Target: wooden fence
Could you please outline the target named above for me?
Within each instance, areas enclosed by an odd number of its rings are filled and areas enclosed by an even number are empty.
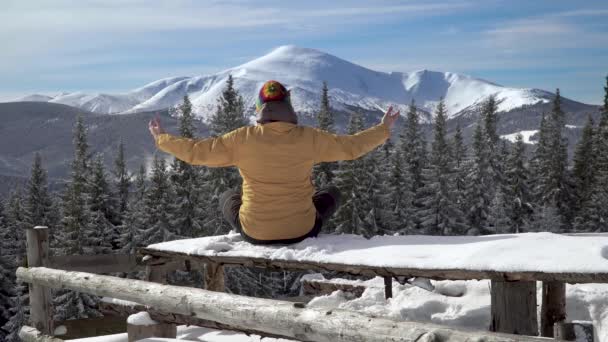
[[[158,251],[141,260],[132,255],[65,256],[49,257],[49,233],[47,227],[36,227],[26,231],[27,242],[28,269],[19,269],[18,277],[30,284],[31,327],[48,337],[54,332],[50,288],[66,288],[81,292],[134,301],[142,304],[168,325],[188,323],[223,329],[233,329],[273,336],[282,336],[309,341],[340,340],[335,331],[351,338],[365,336],[369,333],[401,340],[407,337],[428,335],[429,341],[467,341],[479,337],[486,341],[546,341],[547,339],[532,337],[538,335],[536,308],[536,280],[543,277],[543,296],[541,322],[542,336],[554,336],[554,327],[558,327],[559,338],[565,337],[572,327],[565,323],[565,282],[608,282],[601,276],[561,275],[533,274],[525,273],[508,275],[498,272],[481,272],[466,274],[461,271],[434,270],[427,274],[419,270],[395,270],[387,268],[374,269],[344,265],[316,265],[251,258],[197,257],[166,255]],[[289,302],[243,297],[196,289],[166,285],[168,272],[186,264],[205,273],[206,290],[224,291],[224,266],[238,265],[271,269],[296,269],[337,270],[354,274],[379,275],[384,277],[387,298],[391,296],[393,277],[407,275],[441,279],[492,279],[492,330],[531,336],[518,336],[447,328],[430,324],[392,321],[339,310],[324,311]],[[145,268],[148,282],[91,274],[127,272],[144,269]],[[262,314],[265,308],[280,308],[279,314],[275,311]],[[213,308],[227,309],[226,314],[214,312]],[[152,254],[151,250],[142,249],[143,254]],[[288,317],[286,321],[278,321],[278,317]],[[370,326],[364,322],[373,322],[377,327]],[[311,321],[302,317],[315,317]],[[75,271],[69,274],[62,270]],[[371,336],[362,340],[373,340]],[[179,301],[187,301],[183,306]],[[348,327],[347,332],[340,327]]]

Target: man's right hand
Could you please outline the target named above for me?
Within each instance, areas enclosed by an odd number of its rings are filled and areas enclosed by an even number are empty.
[[[153,118],[149,123],[149,130],[154,139],[156,140],[159,135],[165,133],[164,128],[163,130],[160,120],[157,118]]]
[[[391,105],[388,110],[382,119],[382,123],[387,126],[389,130],[393,127],[396,121],[399,117],[400,116],[400,112],[399,111],[393,112],[393,108]]]

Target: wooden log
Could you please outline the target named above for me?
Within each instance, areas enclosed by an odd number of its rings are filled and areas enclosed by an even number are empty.
[[[24,342],[62,342],[65,340],[60,339],[50,336],[42,334],[40,331],[33,327],[27,326],[23,326],[19,332],[20,339]]]
[[[216,263],[207,263],[205,266],[204,278],[205,284],[205,289],[212,291],[223,292],[225,291],[225,286],[224,269],[223,265]]]
[[[392,290],[392,277],[388,277],[386,276],[382,278],[384,278],[384,282],[385,298],[386,299],[392,298],[393,295]]]
[[[554,337],[554,327],[556,323],[565,321],[566,317],[566,284],[559,282],[543,282],[541,312],[541,336],[550,337]]]
[[[171,338],[176,338],[177,329],[175,325],[169,324],[165,324],[152,320],[147,312],[140,312],[129,316],[127,323],[127,333],[129,342],[133,342],[150,337]],[[143,322],[134,322],[137,320],[136,316],[140,316],[145,314],[146,318]]]
[[[435,280],[479,280],[488,279],[500,281],[557,281],[565,283],[608,283],[608,272],[594,273],[562,273],[540,272],[508,272],[485,270],[446,269],[403,268],[395,267],[386,267],[363,265],[350,265],[335,263],[269,259],[254,257],[189,255],[185,253],[169,252],[146,248],[141,248],[138,253],[154,258],[163,258],[171,260],[191,260],[192,262],[221,264],[225,266],[235,266],[256,267],[271,270],[299,270],[332,271],[342,272],[350,274],[374,277],[374,276],[409,277],[423,277]]]
[[[136,271],[142,268],[138,263],[137,255],[119,254],[107,254],[105,255],[80,255],[58,256],[52,256],[49,261],[48,267],[73,271],[87,272],[99,274],[116,273],[124,272],[125,273]]]
[[[134,303],[136,305],[125,305],[114,303],[109,303],[101,301],[99,305],[99,309],[105,316],[122,317],[126,318],[131,315],[143,311],[147,311],[152,319],[159,322],[170,323],[176,325],[187,325],[196,326],[219,330],[224,330],[239,331],[248,335],[253,334],[267,337],[280,338],[288,338],[285,336],[273,335],[257,330],[241,328],[207,320],[200,319],[196,317],[189,316],[161,311],[145,305]]]
[[[41,267],[28,269],[20,267],[17,271],[17,277],[22,281],[38,283],[51,288],[63,288],[99,296],[111,297],[140,303],[168,312],[181,314],[226,324],[306,341],[331,341],[335,342],[358,341],[421,341],[421,335],[433,336],[439,341],[462,341],[483,340],[488,342],[547,341],[543,338],[508,335],[446,327],[434,324],[415,322],[401,322],[388,319],[371,317],[360,313],[337,309],[328,310],[276,300],[246,297],[194,288],[165,285],[136,280],[78,272],[68,272]]]
[[[37,284],[29,284],[30,313],[30,320],[33,327],[46,335],[50,335],[54,332],[52,317],[52,299],[50,289],[44,287]],[[47,266],[49,258],[49,231],[47,227],[43,226],[37,226],[32,229],[26,229],[26,250],[28,267],[32,267]]]
[[[514,282],[494,281],[491,282],[491,331],[513,334],[534,336],[538,335],[536,287],[536,282]]]

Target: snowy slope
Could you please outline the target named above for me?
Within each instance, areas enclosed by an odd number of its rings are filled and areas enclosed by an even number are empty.
[[[321,51],[288,45],[279,47],[266,55],[239,66],[210,75],[168,78],[153,82],[145,86],[123,94],[97,94],[71,93],[51,98],[51,102],[60,103],[100,113],[128,113],[164,109],[179,103],[186,94],[190,96],[196,112],[202,116],[207,116],[213,111],[218,97],[229,74],[234,76],[236,86],[249,106],[253,107],[255,95],[262,83],[270,79],[280,80],[292,89],[293,102],[297,111],[311,113],[316,111],[319,106],[320,94],[323,80],[328,82],[333,106],[339,108],[350,105],[372,110],[394,104],[404,108],[414,99],[417,105],[431,112],[441,97],[445,98],[449,116],[453,116],[462,110],[477,104],[489,95],[495,94],[500,101],[499,110],[505,111],[526,105],[549,101],[551,94],[542,90],[509,88],[461,74],[423,70],[411,72],[398,72],[388,73],[375,71],[352,63]]]

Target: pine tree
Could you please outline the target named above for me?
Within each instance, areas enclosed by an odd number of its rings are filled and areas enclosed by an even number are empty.
[[[457,205],[461,212],[466,213],[466,182],[468,162],[467,147],[464,142],[460,125],[460,123],[457,123],[456,131],[451,144],[452,146],[454,169],[455,200]]]
[[[578,219],[574,219],[580,223],[580,217],[584,206],[591,200],[591,187],[594,181],[595,166],[594,125],[593,119],[590,115],[583,130],[581,139],[576,147],[573,159],[573,176],[575,188],[575,212]]]
[[[370,197],[371,190],[375,180],[370,177],[369,169],[366,165],[370,162],[365,158],[360,158],[356,160],[341,162],[337,174],[339,179],[338,186],[342,192],[343,196],[343,203],[336,215],[336,230],[338,233],[353,234],[357,234],[369,237],[374,236],[378,228],[375,224],[375,220],[372,215],[372,205]],[[347,129],[348,134],[355,134],[363,129],[363,122],[360,113],[352,113]]]
[[[4,242],[2,250],[2,255],[7,255],[14,260],[15,264],[22,264],[25,259],[25,231],[29,226],[26,214],[25,205],[22,193],[20,189],[18,189],[11,192],[5,205],[5,230],[2,237]]]
[[[386,169],[388,172],[388,180],[387,189],[390,202],[388,205],[392,212],[387,219],[387,225],[391,227],[393,231],[403,234],[408,234],[414,231],[414,218],[413,195],[411,191],[411,183],[412,178],[409,173],[409,168],[405,168],[403,155],[400,150],[392,152],[388,158],[390,163]]]
[[[12,297],[14,296],[14,282],[13,271],[14,267],[10,262],[15,257],[7,254],[7,241],[4,235],[8,228],[4,216],[4,203],[0,197],[0,276],[0,329],[8,321],[11,316],[10,310],[13,305]],[[4,341],[7,332],[1,329],[0,330],[0,339]]]
[[[526,165],[525,145],[523,142],[523,137],[519,134],[516,138],[515,146],[508,158],[507,165],[505,173],[506,183],[504,188],[506,201],[505,202],[507,212],[509,219],[509,229],[508,233],[520,233],[529,222],[533,211],[533,202],[531,192],[529,188],[530,177]]]
[[[219,136],[249,124],[244,114],[244,102],[234,85],[233,75],[229,75],[226,85],[218,101],[216,113],[210,118],[210,126],[212,135]],[[230,226],[222,220],[217,208],[217,203],[222,193],[229,189],[234,189],[240,186],[241,181],[240,176],[235,168],[211,168],[203,172],[204,178],[203,182],[210,183],[206,185],[208,188],[209,210],[208,217],[218,217],[219,219],[212,221],[215,225],[215,233],[220,234],[225,233],[230,230]]]
[[[85,231],[91,244],[89,253],[94,254],[109,254],[113,250],[118,248],[120,232],[115,225],[117,214],[107,179],[101,155],[97,155],[93,160],[91,167],[91,178],[88,186],[90,194],[89,204],[90,216],[89,226]]]
[[[410,197],[411,201],[410,209],[408,213],[411,217],[408,223],[409,230],[418,231],[421,229],[419,217],[414,213],[423,208],[423,190],[425,183],[423,173],[428,164],[426,146],[427,144],[420,126],[420,118],[414,100],[412,100],[409,106],[405,126],[399,137],[401,150],[398,152],[404,161],[403,166],[407,173],[403,175],[408,177],[406,181],[409,187],[406,191],[406,196]]]
[[[469,226],[472,232],[486,233],[484,230],[487,225],[487,221],[490,209],[489,208],[494,197],[489,190],[492,184],[492,176],[489,158],[489,149],[485,139],[481,123],[478,123],[474,132],[472,145],[473,151],[473,157],[467,177],[466,205],[467,209],[466,214]]]
[[[27,222],[30,227],[41,225],[42,226],[51,226],[52,218],[52,202],[48,192],[47,178],[46,171],[43,169],[40,155],[36,153],[32,167],[30,179],[28,180],[27,187],[26,210]]]
[[[202,181],[200,172],[192,166],[176,158],[175,158],[172,166],[171,179],[176,194],[177,204],[172,223],[176,228],[179,235],[186,237],[197,237],[208,235],[204,230],[205,215],[204,208],[211,204],[206,202],[208,195],[202,192]],[[186,95],[178,109],[180,128],[180,135],[187,138],[194,138],[195,127],[192,112],[192,104]]]
[[[331,111],[329,101],[327,82],[324,81],[323,84],[321,100],[321,107],[317,115],[317,127],[322,130],[333,133],[335,132],[333,113]],[[315,166],[314,173],[315,184],[317,188],[320,188],[326,186],[333,181],[335,168],[336,168],[335,163],[322,163]]]
[[[141,245],[148,245],[165,241],[174,240],[179,237],[171,223],[171,218],[174,213],[175,196],[169,180],[165,160],[156,156],[153,163],[152,174],[150,181],[150,187],[145,198],[145,222],[144,229],[139,232]]]
[[[88,241],[85,227],[90,227],[90,214],[87,204],[89,200],[88,188],[88,184],[87,180],[90,175],[90,165],[89,146],[87,140],[87,134],[83,119],[79,115],[74,130],[74,138],[73,142],[75,147],[74,159],[71,165],[71,181],[67,187],[63,196],[63,203],[62,207],[63,217],[61,221],[61,232],[57,235],[58,239],[54,242],[59,254],[67,255],[84,254],[90,246],[96,244]]]
[[[462,222],[462,213],[457,206],[456,203],[453,180],[454,176],[452,154],[450,147],[447,140],[446,121],[447,114],[443,98],[437,106],[434,127],[434,135],[428,169],[426,176],[428,179],[423,189],[425,196],[423,200],[423,209],[419,211],[421,228],[425,234],[438,235],[457,235],[462,233],[464,229]]]
[[[82,116],[78,116],[74,131],[74,140],[75,152],[71,167],[71,180],[64,193],[62,204],[63,217],[61,221],[61,230],[54,243],[57,254],[70,255],[86,254],[94,251],[100,242],[91,238],[95,234],[90,231],[92,218],[89,206],[90,197],[88,181],[91,175],[89,148],[87,140],[87,131]],[[54,300],[55,311],[54,320],[61,321],[69,319],[97,317],[101,315],[97,308],[97,301],[95,296],[66,290],[59,290]]]
[[[553,103],[553,107],[548,124],[547,148],[546,159],[542,161],[545,165],[545,169],[546,173],[541,175],[545,178],[544,187],[541,191],[541,203],[546,206],[555,206],[561,218],[562,223],[558,231],[565,229],[570,225],[572,217],[571,204],[569,189],[567,170],[567,141],[563,136],[563,130],[565,123],[565,114],[561,108],[561,97],[558,88]]]
[[[130,254],[134,254],[137,252],[137,248],[141,247],[139,232],[145,230],[146,226],[145,213],[146,179],[146,170],[144,165],[142,164],[139,169],[134,182],[135,188],[127,207],[124,218],[123,223],[120,227],[120,243],[119,245],[122,253]]]
[[[605,91],[604,104],[600,118],[599,126],[595,135],[594,152],[595,160],[594,164],[595,168],[595,172],[591,188],[590,199],[584,209],[584,220],[585,226],[583,230],[604,232],[608,232],[608,190],[608,159],[608,78],[607,76]],[[577,226],[580,230],[580,219]]]
[[[113,170],[115,194],[117,206],[117,215],[115,224],[119,226],[122,222],[126,213],[129,200],[129,195],[131,184],[131,177],[129,174],[126,163],[124,152],[124,145],[121,140],[118,147],[118,153],[114,163],[114,170]]]

